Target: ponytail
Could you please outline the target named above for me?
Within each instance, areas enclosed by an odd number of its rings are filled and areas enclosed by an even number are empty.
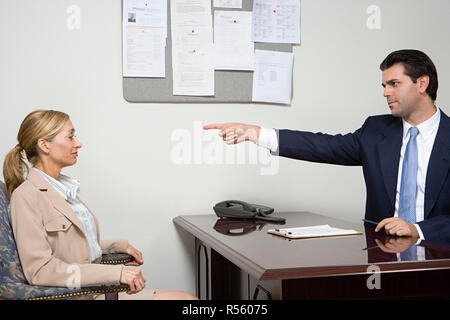
[[[28,166],[25,161],[23,155],[23,148],[18,144],[7,154],[4,161],[3,172],[4,177],[7,190],[10,198],[12,193],[19,185],[23,183],[25,179],[25,175],[28,174]]]

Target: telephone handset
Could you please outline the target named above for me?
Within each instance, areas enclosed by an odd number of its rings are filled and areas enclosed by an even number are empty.
[[[243,201],[235,200],[227,200],[217,203],[213,208],[217,216],[221,218],[241,218],[248,219],[252,218],[266,221],[279,222],[285,222],[285,219],[280,217],[272,217],[266,216],[274,212],[274,209],[266,206],[254,204],[250,204]]]

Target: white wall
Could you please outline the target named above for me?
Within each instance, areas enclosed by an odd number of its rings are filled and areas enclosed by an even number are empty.
[[[404,48],[417,48],[428,53],[437,66],[440,83],[437,104],[448,114],[450,101],[449,22],[450,3],[446,0],[352,0],[302,0],[302,45],[295,47],[294,98],[290,107],[250,104],[129,104],[122,98],[121,55],[121,9],[119,0],[0,0],[0,136],[0,162],[15,144],[18,128],[25,115],[39,107],[57,109],[69,113],[84,145],[80,152],[78,164],[63,171],[79,179],[82,185],[81,196],[100,219],[103,238],[124,238],[143,251],[145,263],[143,269],[149,287],[195,291],[192,239],[172,224],[172,217],[183,214],[211,214],[214,203],[229,198],[236,198],[275,207],[277,211],[306,210],[358,223],[364,214],[365,189],[361,168],[334,166],[280,159],[278,172],[274,175],[261,175],[262,164],[204,164],[176,165],[171,154],[178,143],[170,138],[176,130],[184,129],[194,137],[196,124],[227,121],[249,122],[269,127],[286,128],[336,133],[346,133],[358,129],[367,116],[390,112],[382,95],[380,63],[389,52]],[[365,12],[370,5],[377,5],[381,10],[381,30],[368,30],[366,23],[370,15]],[[70,30],[66,25],[69,15],[66,10],[71,4],[81,8],[81,30]],[[202,141],[202,147],[215,143],[228,154],[235,151],[216,140]],[[249,144],[248,149],[254,151],[258,148]]]

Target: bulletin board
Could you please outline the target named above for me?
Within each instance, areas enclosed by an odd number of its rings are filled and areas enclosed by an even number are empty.
[[[172,49],[171,32],[170,9],[170,1],[168,0],[168,22],[167,41],[165,54],[166,58],[166,78],[141,78],[123,77],[123,95],[125,100],[132,103],[199,103],[203,102],[208,103],[258,103],[252,101],[253,77],[253,72],[249,71],[231,71],[215,70],[215,96],[178,96],[173,95],[172,63]],[[280,51],[285,52],[293,52],[293,44],[255,43],[255,49]],[[242,0],[242,9],[214,8],[212,4],[212,16],[215,10],[231,10],[252,11],[253,7],[253,0]],[[123,0],[122,2],[122,11],[123,9]]]

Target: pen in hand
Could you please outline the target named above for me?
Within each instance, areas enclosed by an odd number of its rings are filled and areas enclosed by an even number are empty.
[[[362,221],[366,222],[371,224],[378,225],[378,222],[366,219],[362,219]]]

